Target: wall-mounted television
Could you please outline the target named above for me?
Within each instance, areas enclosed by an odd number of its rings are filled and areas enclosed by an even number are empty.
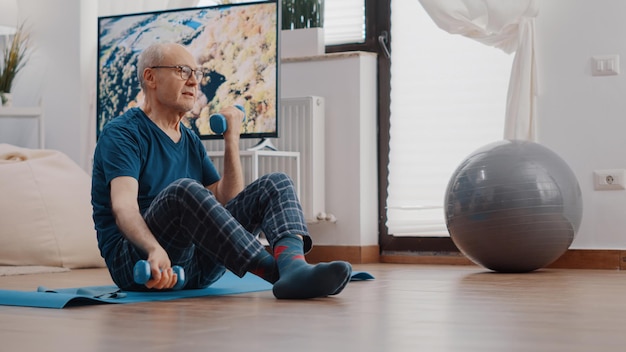
[[[279,7],[276,1],[258,1],[226,5],[220,5],[110,16],[98,17],[98,48],[97,137],[107,122],[120,115],[129,108],[142,105],[142,96],[136,72],[137,57],[143,49],[156,42],[177,42],[187,47],[196,58],[199,66],[204,68],[207,74],[198,87],[199,95],[196,105],[183,119],[183,123],[197,133],[201,139],[215,139],[223,137],[210,129],[209,116],[226,106],[242,104],[247,114],[240,127],[242,138],[278,138],[279,84]]]

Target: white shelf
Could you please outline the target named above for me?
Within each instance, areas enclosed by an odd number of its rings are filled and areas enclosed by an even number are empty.
[[[44,124],[43,115],[43,111],[41,107],[0,107],[0,118],[34,118],[38,120],[38,128],[39,144],[39,148],[45,148]]]

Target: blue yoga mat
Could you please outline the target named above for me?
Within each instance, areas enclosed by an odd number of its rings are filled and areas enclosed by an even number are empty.
[[[269,290],[273,288],[271,284],[252,274],[246,274],[242,279],[230,272],[226,272],[223,277],[209,287],[204,289],[170,291],[154,292],[140,292],[120,291],[115,285],[47,290],[41,287],[35,291],[0,290],[0,305],[63,309],[67,307],[109,303],[116,304],[171,300],[185,298],[208,296],[227,295]],[[351,281],[370,280],[375,278],[367,272],[352,272]]]

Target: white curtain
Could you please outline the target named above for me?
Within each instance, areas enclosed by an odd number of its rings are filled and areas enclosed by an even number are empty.
[[[506,108],[504,138],[509,139],[536,140],[536,101],[537,91],[536,70],[534,50],[534,20],[538,13],[538,7],[535,0],[419,0],[426,11],[438,27],[452,34],[458,34],[500,49],[507,53],[515,53],[509,84]]]

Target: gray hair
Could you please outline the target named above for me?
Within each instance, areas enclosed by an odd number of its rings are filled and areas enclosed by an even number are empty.
[[[140,85],[143,90],[144,84],[143,73],[145,69],[152,66],[156,66],[163,62],[164,57],[164,53],[166,45],[159,43],[157,44],[153,44],[148,47],[142,51],[138,58],[137,65],[137,75]]]

